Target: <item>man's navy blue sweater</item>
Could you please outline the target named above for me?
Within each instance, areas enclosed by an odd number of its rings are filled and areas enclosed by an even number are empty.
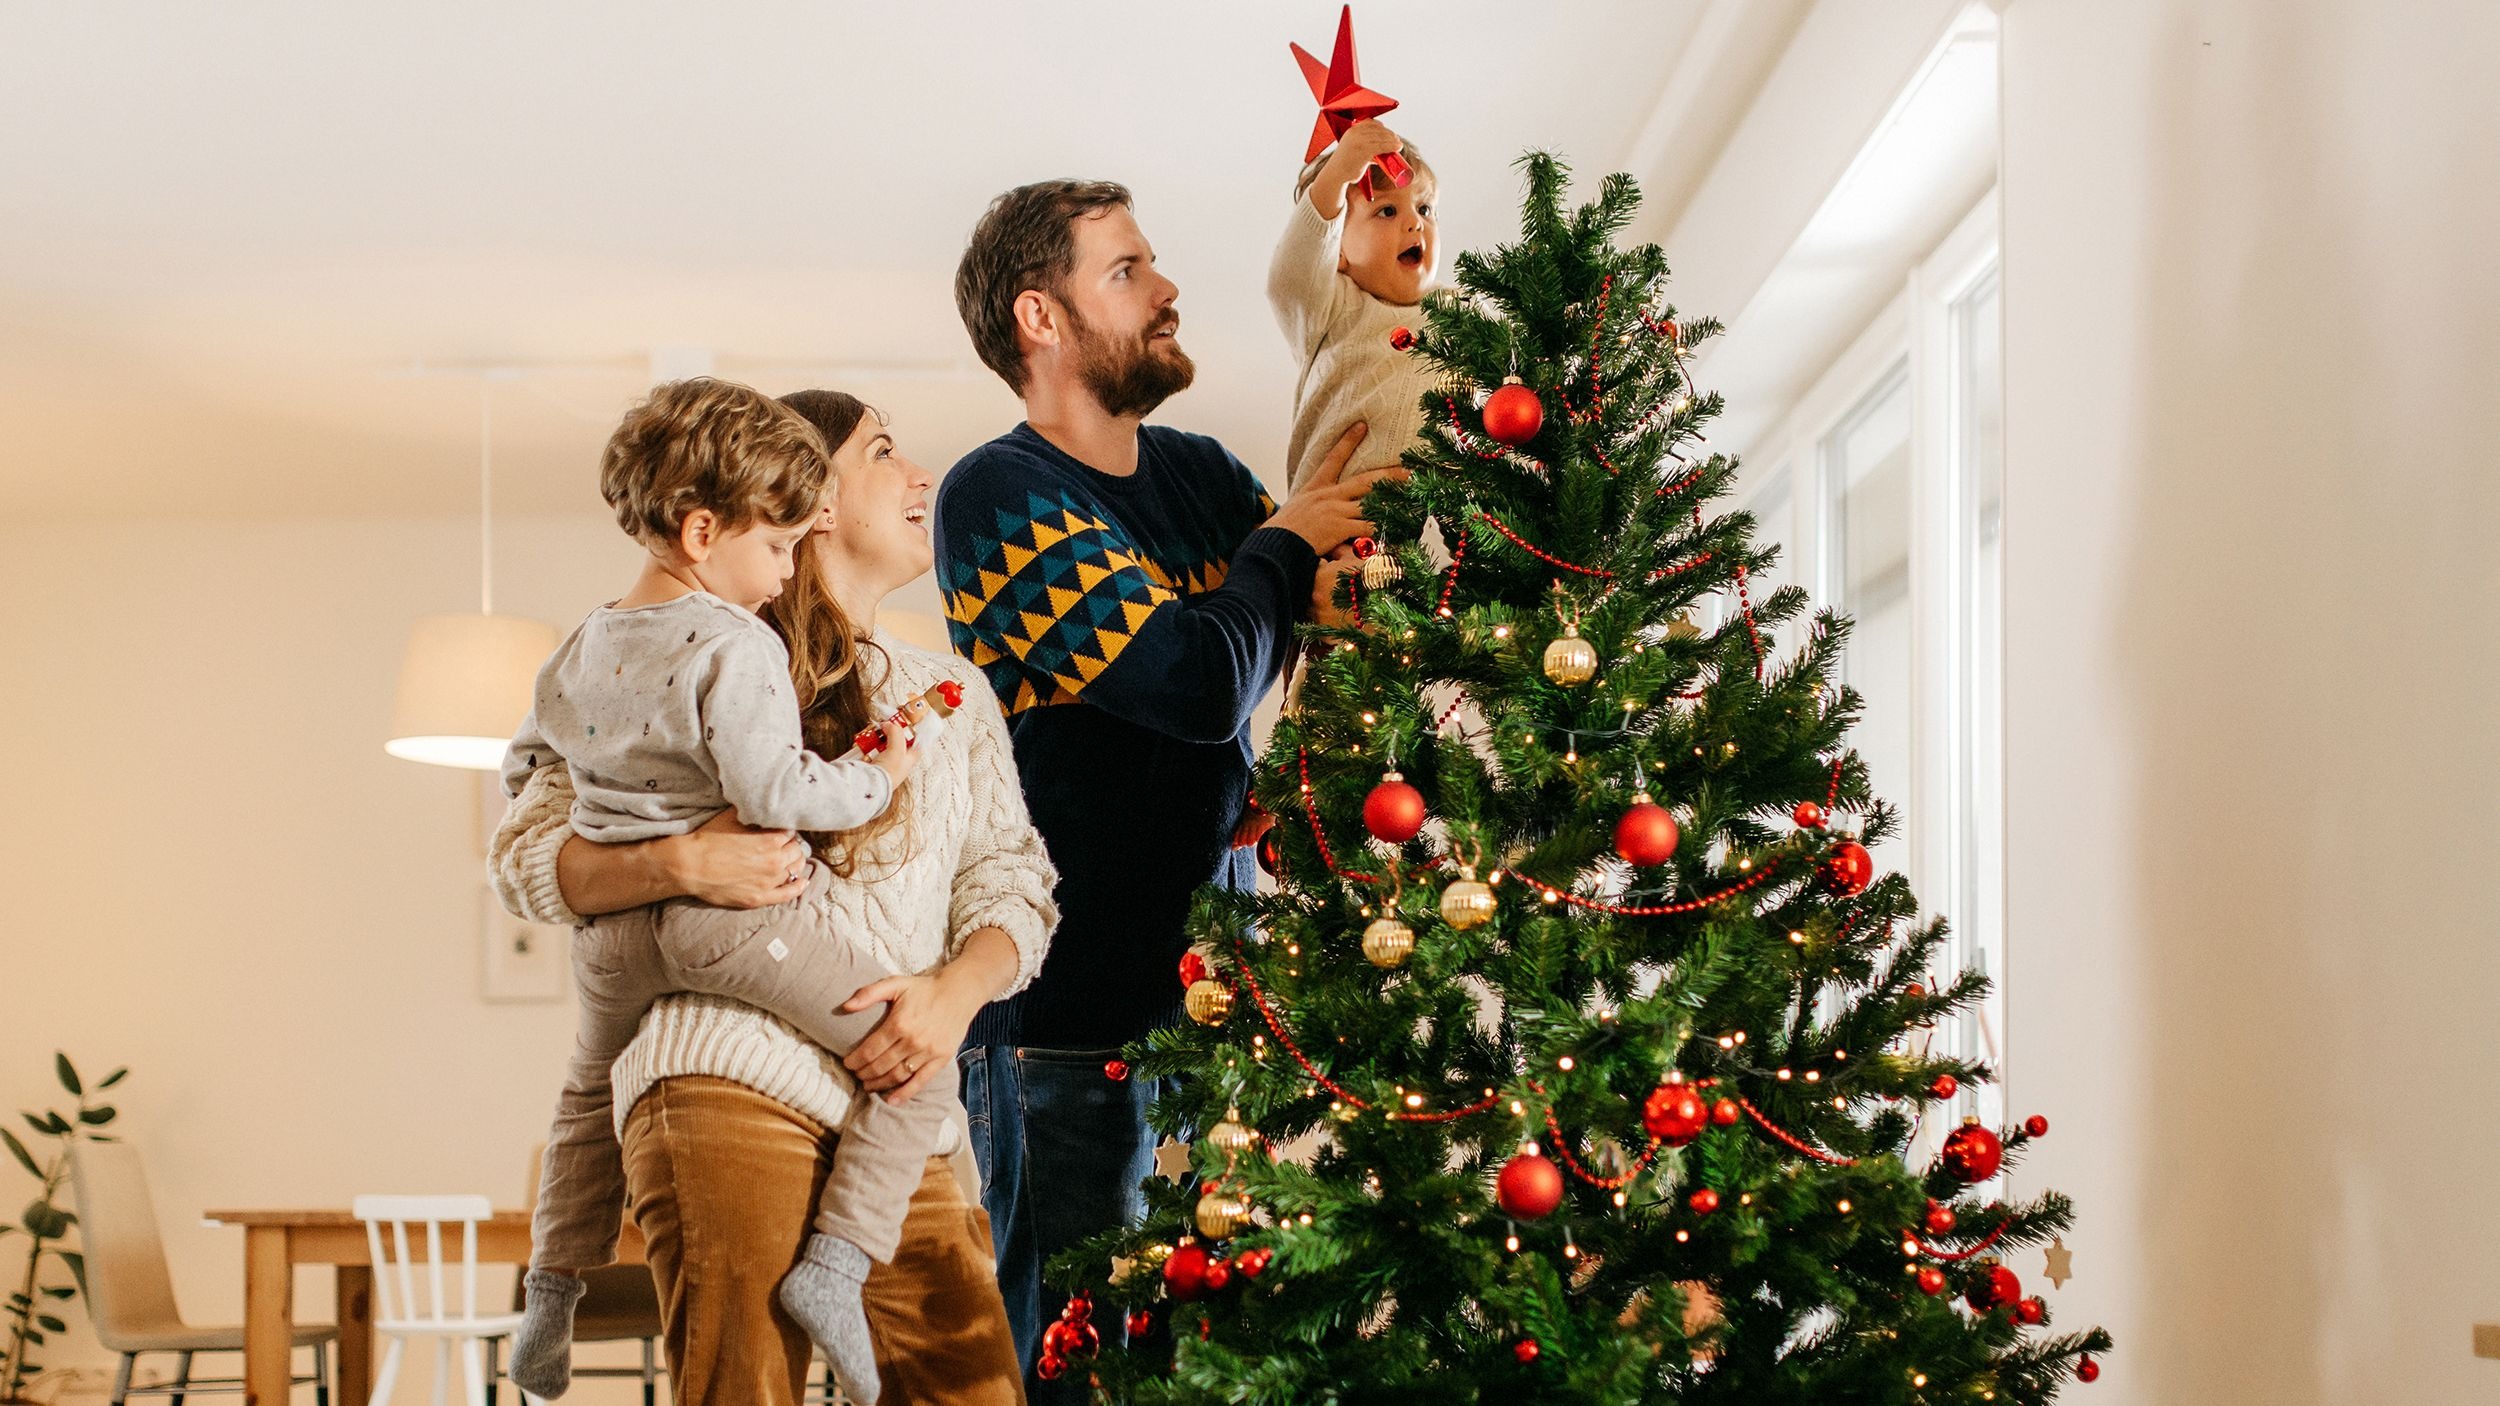
[[[1030,813],[1058,869],[1061,921],[1040,974],[1025,992],[985,1008],[970,1030],[969,1042],[1107,1051],[1177,1017],[1181,992],[1176,975],[1192,893],[1210,882],[1249,887],[1249,854],[1229,847],[1248,794],[1250,716],[1293,650],[1292,627],[1311,592],[1318,559],[1298,535],[1262,525],[1275,506],[1248,469],[1213,439],[1153,425],[1140,429],[1137,471],[1124,477],[1095,471],[1023,424],[964,457],[944,480],[935,503],[936,556],[954,648],[985,670],[1004,708]]]

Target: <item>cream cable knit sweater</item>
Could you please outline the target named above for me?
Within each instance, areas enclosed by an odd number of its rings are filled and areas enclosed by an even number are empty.
[[[1027,986],[1038,971],[1058,914],[1051,898],[1057,875],[1028,816],[1001,716],[985,678],[967,661],[909,646],[881,632],[875,638],[894,665],[874,693],[880,714],[949,677],[963,684],[966,701],[909,775],[896,803],[908,807],[907,822],[881,834],[848,883],[834,887],[835,922],[900,972],[923,973],[954,957],[970,932],[993,925],[1008,934],[1020,958],[1008,995]],[[857,1086],[836,1058],[761,1010],[691,993],[662,999],[614,1067],[615,1106],[619,1127],[636,1101],[660,1078],[707,1074],[745,1085],[831,1128],[842,1126]],[[490,880],[507,909],[534,921],[571,925],[579,920],[564,904],[556,878],[556,856],[570,835],[571,779],[559,764],[536,772],[497,830],[489,862]],[[951,1132],[941,1153],[955,1150]]]

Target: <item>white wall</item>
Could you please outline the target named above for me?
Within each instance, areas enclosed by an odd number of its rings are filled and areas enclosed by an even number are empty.
[[[0,604],[0,736],[13,753],[10,803],[0,809],[0,1112],[57,1099],[49,1053],[62,1047],[93,1074],[127,1063],[119,1128],[146,1156],[183,1306],[194,1322],[240,1320],[241,1233],[199,1226],[205,1207],[339,1205],[361,1191],[479,1191],[516,1205],[529,1146],[542,1136],[571,1032],[571,1004],[490,1005],[480,1000],[475,829],[470,775],[388,759],[381,750],[406,623],[418,613],[474,608],[476,537],[471,521],[18,524],[0,532],[10,580]],[[501,523],[499,608],[566,624],[629,579],[632,546],[601,516]],[[75,1314],[76,1345],[48,1354],[54,1367],[110,1365]],[[298,1316],[330,1318],[328,1273],[299,1276]],[[585,1403],[633,1400],[617,1383],[585,1383]],[[19,1195],[22,1172],[0,1161],[0,1188]]]
[[[2471,0],[2015,0],[2004,17],[2012,1097],[2057,1125],[2024,1177],[2079,1197],[2074,1283],[2052,1298],[2065,1322],[2104,1321],[2121,1340],[2089,1402],[2372,1406],[2500,1400],[2500,1363],[2469,1358],[2468,1322],[2500,1319],[2500,1244],[2489,1187],[2500,1152],[2492,915],[2500,903],[2489,811],[2500,763],[2491,735],[2499,684],[2500,480],[2490,469],[2500,437],[2500,184],[2500,11]]]

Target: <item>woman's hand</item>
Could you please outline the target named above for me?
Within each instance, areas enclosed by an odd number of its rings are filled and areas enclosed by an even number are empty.
[[[664,863],[676,884],[675,892],[712,906],[733,909],[756,909],[794,900],[805,890],[808,847],[788,830],[765,830],[743,824],[732,811],[724,811],[693,832],[657,843],[667,846]]]
[[[928,974],[889,977],[863,987],[839,1009],[848,1014],[884,1002],[891,1007],[876,1028],[843,1061],[865,1091],[883,1095],[891,1102],[908,1101],[936,1078],[955,1078],[954,1059],[977,1012],[1006,989],[1016,970],[1016,953],[1011,940],[998,928],[982,928],[968,935],[955,959]]]

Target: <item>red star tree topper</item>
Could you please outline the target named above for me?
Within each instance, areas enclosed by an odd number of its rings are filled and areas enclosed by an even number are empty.
[[[1325,65],[1298,44],[1288,44],[1320,108],[1304,159],[1306,163],[1316,158],[1357,122],[1379,117],[1399,106],[1396,100],[1362,86],[1352,32],[1350,4],[1343,7],[1331,59]],[[1412,170],[1398,154],[1388,152],[1375,163],[1396,186],[1403,187],[1412,180]],[[1366,198],[1372,198],[1371,177],[1368,168],[1359,187]]]

